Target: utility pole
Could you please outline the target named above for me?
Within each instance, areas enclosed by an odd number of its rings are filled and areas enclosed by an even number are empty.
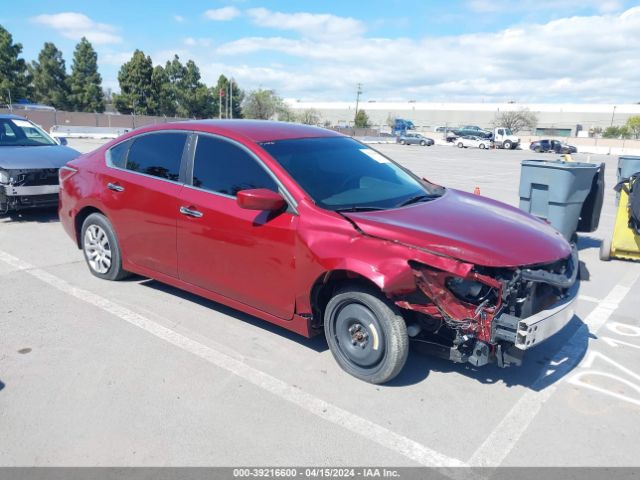
[[[616,105],[615,107],[614,105],[611,119],[611,123],[610,125],[612,128],[614,119],[616,109]]]
[[[357,117],[358,112],[359,100],[360,96],[363,92],[362,91],[362,85],[363,84],[359,83],[357,85],[357,95],[356,99],[355,116],[354,118]],[[355,124],[355,119],[354,122]]]
[[[233,78],[231,78],[229,84],[230,94],[229,92],[230,106],[230,116],[229,118],[233,119]]]
[[[222,119],[222,106],[223,92],[223,88],[220,88],[219,91],[219,119]]]
[[[10,89],[7,90],[8,94],[9,104],[8,106],[11,113],[13,112],[12,101]]]

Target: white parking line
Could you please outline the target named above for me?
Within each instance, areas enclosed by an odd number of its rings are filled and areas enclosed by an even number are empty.
[[[236,375],[257,386],[305,410],[310,413],[391,450],[423,466],[450,468],[466,466],[462,461],[442,454],[399,434],[292,386],[283,381],[232,358],[208,346],[193,340],[92,292],[76,287],[64,280],[0,250],[0,261],[28,274],[65,293],[103,310],[171,344],[200,357],[214,365]],[[463,476],[460,471],[450,470],[449,475],[456,478]]]
[[[552,377],[560,379],[575,366],[584,350],[584,345],[589,333],[596,333],[611,316],[628,293],[640,276],[640,272],[634,271],[626,274],[621,280],[584,320],[584,324],[578,329],[564,346],[555,354],[548,367],[537,379],[505,416],[502,420],[470,458],[468,464],[472,466],[496,467],[501,465],[504,460],[540,411],[544,403],[553,395],[557,388],[557,383],[552,383]]]

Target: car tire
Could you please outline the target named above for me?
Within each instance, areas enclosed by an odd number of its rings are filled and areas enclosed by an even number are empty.
[[[420,143],[421,146],[426,146],[426,143],[423,139]]]
[[[460,142],[457,144],[458,148],[463,148],[464,146],[462,142]]]
[[[539,147],[535,147],[534,150],[537,153],[541,153],[542,151],[543,150]]]
[[[486,148],[485,144],[481,143],[479,145],[480,150],[481,149],[486,149]]]
[[[508,150],[512,149],[513,145],[511,142],[511,141],[506,140],[508,141],[503,142],[503,148]]]
[[[353,284],[341,288],[328,302],[324,316],[324,330],[329,347],[335,359],[342,369],[354,377],[373,384],[383,384],[397,376],[405,364],[408,356],[409,344],[405,321],[396,307],[380,294],[369,288]]]
[[[400,143],[402,145],[406,145],[406,141],[405,140],[401,140]]]
[[[81,243],[84,256],[90,271],[96,277],[107,280],[115,281],[123,279],[131,274],[122,268],[122,257],[118,242],[113,227],[109,221],[104,215],[97,213],[93,213],[84,220],[81,231]]]

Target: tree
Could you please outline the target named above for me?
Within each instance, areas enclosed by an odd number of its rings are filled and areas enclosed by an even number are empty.
[[[101,83],[101,77],[98,71],[97,64],[97,54],[88,40],[84,36],[76,46],[69,81],[70,97],[73,108],[78,111],[89,112],[104,112],[104,101]]]
[[[220,75],[217,84],[210,90],[213,97],[214,105],[213,117],[229,118],[230,116],[233,118],[242,118],[242,103],[244,99],[244,92],[240,89],[235,80],[231,79],[230,82],[225,75]],[[231,83],[232,98],[231,105],[231,116],[228,111],[228,97],[230,88],[229,87]],[[222,92],[222,104],[220,101],[220,92]],[[220,107],[222,107],[222,111],[220,111]]]
[[[22,45],[19,43],[13,43],[12,35],[0,24],[0,102],[7,104],[11,101],[14,102],[19,99],[28,98],[30,91],[30,83],[31,79],[26,62],[18,56],[22,53]]]
[[[38,56],[38,60],[32,63],[34,101],[63,110],[70,106],[69,99],[69,89],[65,64],[61,51],[52,43],[46,42],[43,47]]]
[[[354,123],[356,128],[368,128],[370,125],[370,121],[368,116],[365,111],[366,110],[360,109],[355,116]]]
[[[184,74],[177,85],[178,89],[178,115],[192,118],[204,118],[212,116],[213,112],[213,98],[209,89],[201,81],[201,77],[199,69],[194,61],[190,60],[185,64]]]
[[[173,87],[169,81],[169,77],[165,69],[160,64],[154,67],[151,76],[151,86],[153,94],[156,96],[156,115],[175,116],[177,105],[175,99],[175,95]]]
[[[242,113],[245,118],[260,119],[266,120],[278,115],[280,120],[284,116],[289,117],[289,110],[285,105],[281,97],[278,96],[274,90],[259,89],[250,92],[243,101],[242,108]]]
[[[526,128],[531,130],[535,128],[538,122],[538,118],[535,113],[526,108],[523,108],[517,111],[508,111],[500,113],[496,118],[494,122],[494,127],[502,127],[509,128],[514,134]]]
[[[625,126],[626,126],[629,132],[633,138],[638,139],[640,138],[640,116],[631,116],[627,121]]]
[[[302,111],[298,118],[300,123],[308,125],[318,125],[321,121],[321,117],[318,111],[314,108],[310,108]]]
[[[127,114],[132,113],[142,115],[149,115],[157,113],[157,106],[158,92],[154,91],[152,80],[152,76],[154,68],[150,57],[145,55],[141,50],[135,50],[130,60],[122,65],[118,73],[118,77],[121,93],[114,96],[114,104],[116,109],[121,113]]]
[[[614,139],[625,139],[630,138],[630,133],[628,128],[625,124],[625,126],[611,126],[606,128],[602,134],[603,138]]]

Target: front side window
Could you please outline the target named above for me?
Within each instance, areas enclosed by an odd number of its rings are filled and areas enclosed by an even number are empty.
[[[143,135],[134,139],[129,149],[126,159],[126,169],[136,172],[174,181],[179,181],[180,166],[187,135],[183,133],[166,132],[168,133],[156,133]]]
[[[387,209],[440,196],[444,190],[440,187],[430,187],[422,183],[408,172],[376,151],[348,137],[326,137],[322,138],[307,138],[264,142],[260,145],[279,163],[298,184],[320,207],[332,210],[365,209]]]
[[[207,190],[231,196],[236,196],[237,192],[241,190],[263,188],[278,192],[278,186],[276,182],[258,162],[245,150],[239,146],[225,140],[208,136],[202,135],[198,137],[194,160],[193,175],[193,186]]]

